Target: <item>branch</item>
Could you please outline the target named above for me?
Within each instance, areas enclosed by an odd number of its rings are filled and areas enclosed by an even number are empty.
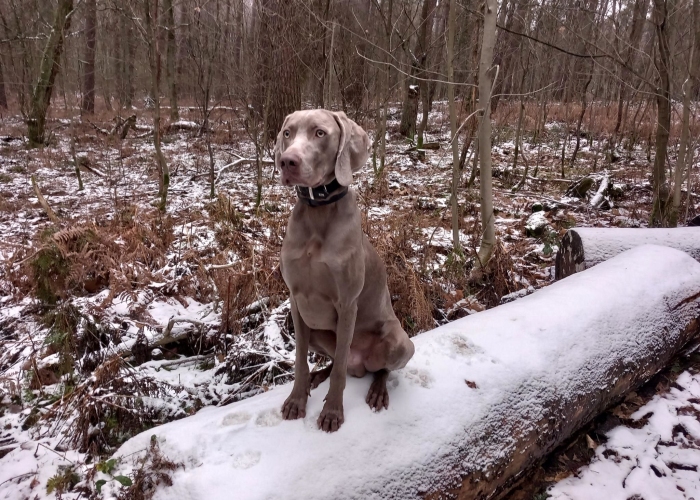
[[[503,26],[497,23],[497,28],[498,28],[511,34],[527,38],[533,41],[544,45],[566,54],[575,57],[588,59],[599,58],[612,58],[607,54],[581,54],[572,52],[553,44],[539,39],[525,33],[517,32]]]
[[[36,195],[39,203],[45,211],[49,219],[55,224],[59,224],[59,219],[51,208],[48,203],[44,197],[40,192],[38,184],[34,175],[31,176],[31,181],[35,195]]]

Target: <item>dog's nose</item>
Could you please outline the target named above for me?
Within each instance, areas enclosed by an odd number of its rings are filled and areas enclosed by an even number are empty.
[[[298,168],[300,164],[301,160],[297,154],[289,152],[282,153],[280,160],[281,168],[286,169],[293,170]]]

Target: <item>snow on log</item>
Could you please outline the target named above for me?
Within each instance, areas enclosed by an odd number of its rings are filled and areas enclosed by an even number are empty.
[[[602,179],[598,190],[595,195],[591,198],[590,205],[594,208],[601,208],[607,200],[606,200],[604,195],[608,188],[609,184],[609,178],[606,174]]]
[[[555,279],[559,280],[575,273],[585,270],[613,257],[626,250],[642,245],[651,244],[668,246],[686,252],[696,260],[700,262],[700,228],[686,227],[682,228],[576,228],[568,230],[562,239],[555,261]]]
[[[173,486],[159,488],[154,499],[386,499],[441,498],[448,494],[463,499],[486,499],[504,495],[525,469],[537,463],[584,424],[664,367],[681,348],[700,334],[700,264],[681,251],[661,246],[643,246],[629,251],[514,302],[461,319],[413,338],[417,351],[407,367],[390,375],[390,409],[374,414],[364,400],[372,378],[348,379],[344,397],[345,423],[337,433],[325,434],[315,425],[328,387],[328,381],[311,393],[305,420],[283,421],[279,409],[292,388],[290,383],[228,406],[203,408],[196,415],[146,431],[125,443],[115,455],[123,458],[119,473],[129,473],[139,466],[137,458],[155,436],[164,455],[182,464],[172,475]],[[105,497],[117,494],[116,485]]]

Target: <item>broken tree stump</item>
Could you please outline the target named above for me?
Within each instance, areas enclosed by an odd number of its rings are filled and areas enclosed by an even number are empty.
[[[139,457],[154,439],[165,456],[183,465],[172,473],[172,487],[160,486],[155,498],[212,499],[260,499],[380,499],[457,498],[465,500],[503,498],[524,471],[533,466],[593,418],[663,368],[685,346],[700,334],[700,264],[679,250],[657,246],[642,246],[628,251],[592,269],[556,283],[516,301],[456,321],[413,338],[417,352],[405,368],[389,375],[389,409],[374,414],[364,401],[372,378],[348,378],[344,396],[345,423],[336,434],[320,432],[316,423],[330,381],[311,392],[304,420],[283,421],[279,410],[292,389],[290,383],[221,408],[206,408],[192,416],[149,430],[129,440],[117,451],[119,474],[127,474],[140,467]]]
[[[645,244],[654,244],[672,247],[684,251],[700,263],[700,228],[686,228],[576,228],[568,230],[562,239],[555,261],[555,279],[561,279],[594,266],[626,250]]]

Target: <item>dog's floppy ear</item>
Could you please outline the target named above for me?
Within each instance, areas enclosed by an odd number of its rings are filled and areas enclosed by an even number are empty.
[[[285,119],[279,132],[277,136],[273,151],[274,155],[274,162],[276,171],[281,169],[280,158],[282,153],[283,137],[283,133],[286,127],[286,125],[289,115]]]
[[[347,186],[351,184],[352,180],[352,174],[362,168],[369,156],[369,151],[370,143],[369,138],[365,131],[358,125],[347,117],[344,112],[332,112],[333,117],[340,128],[341,134],[336,160],[335,169],[335,174],[336,178],[341,185]]]

